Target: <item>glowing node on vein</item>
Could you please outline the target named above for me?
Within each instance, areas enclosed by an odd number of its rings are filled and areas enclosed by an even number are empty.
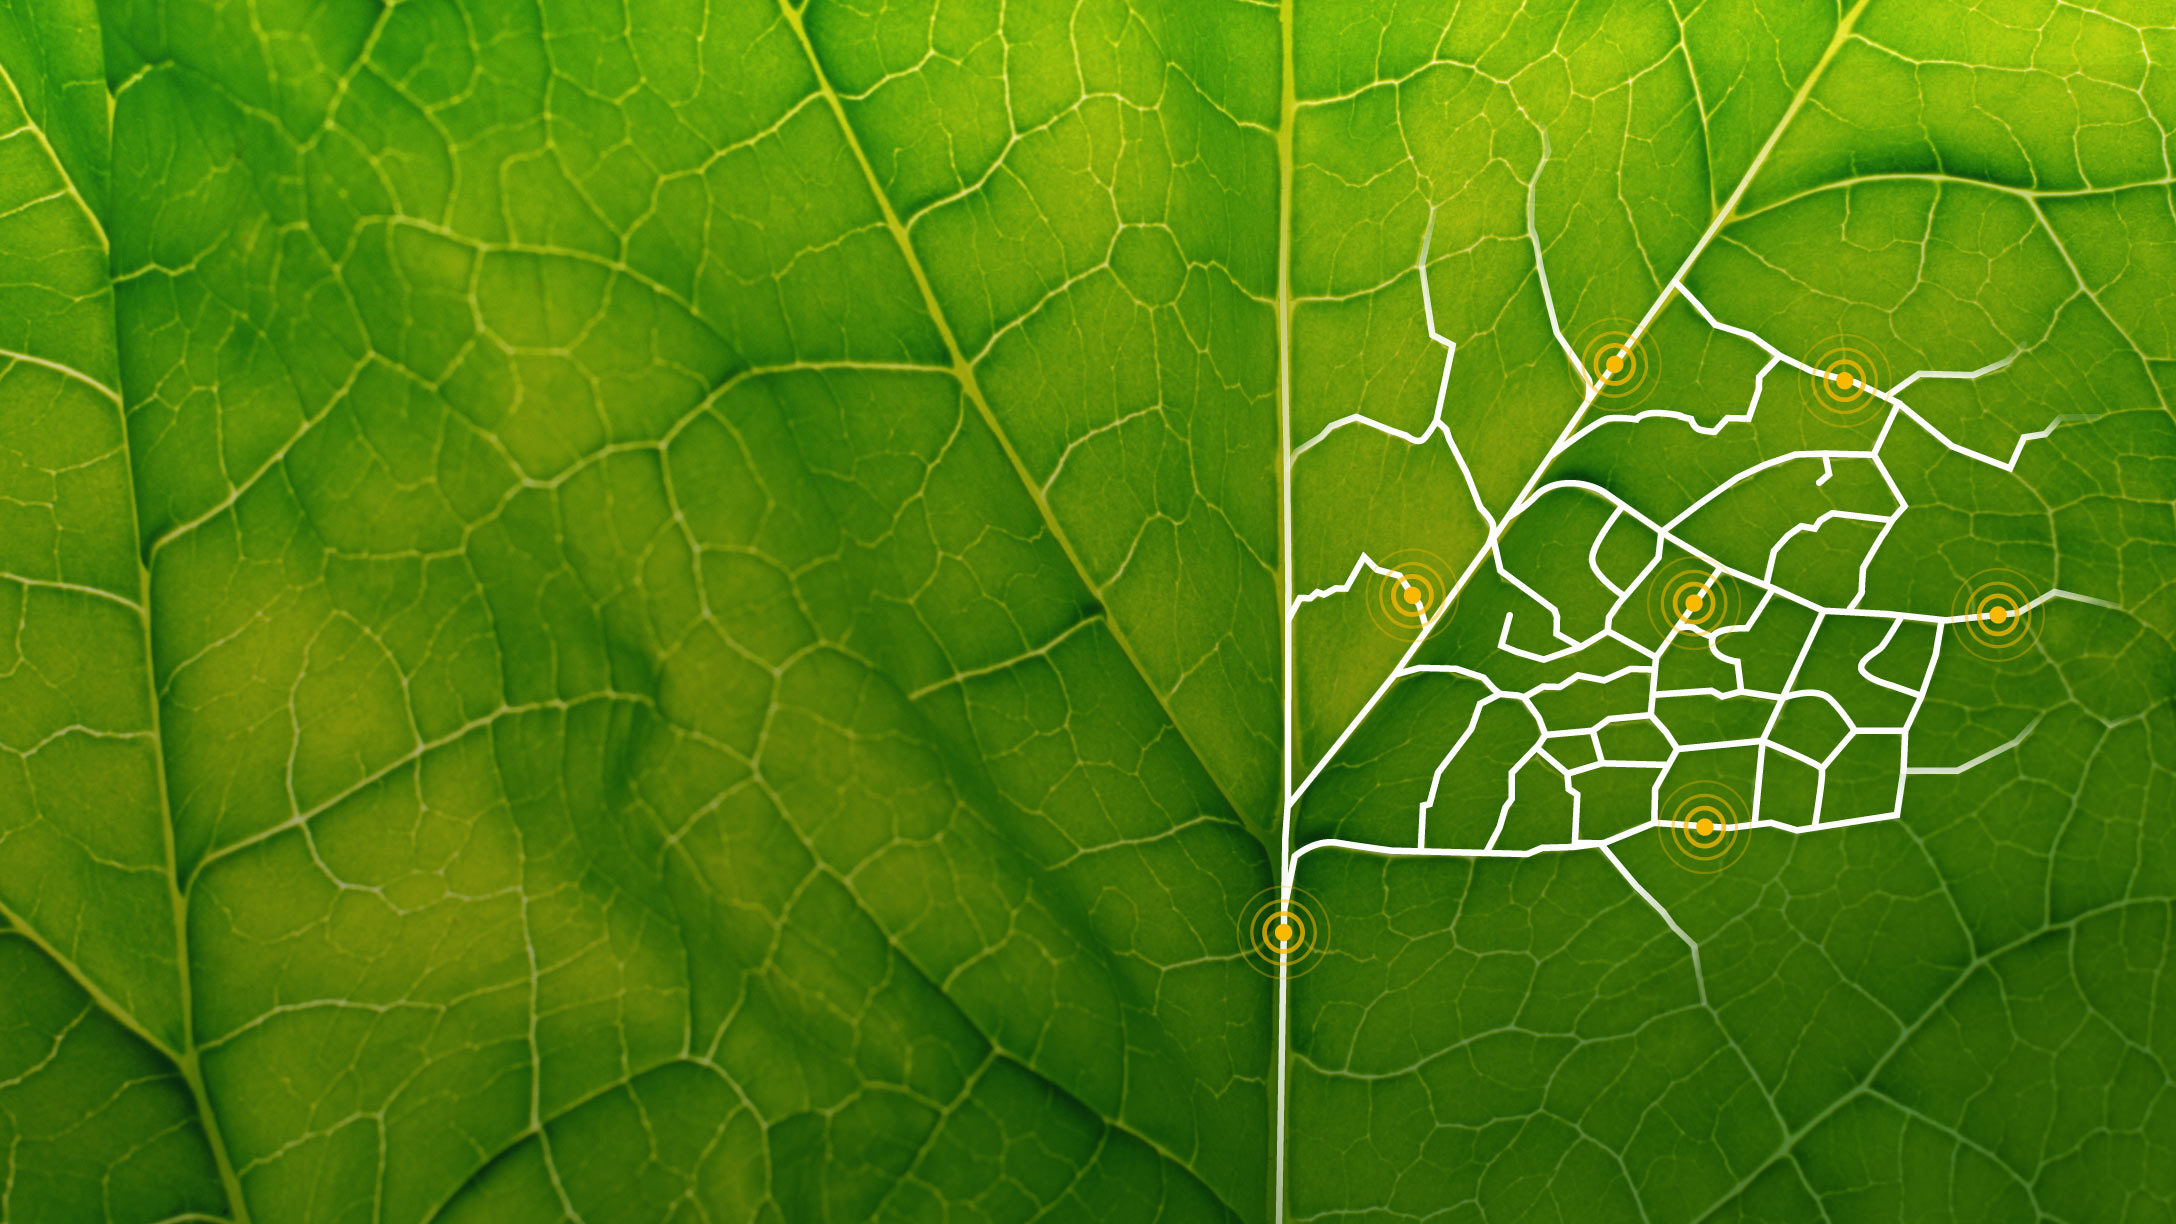
[[[1402,641],[1410,641],[1416,633],[1423,632],[1445,602],[1447,564],[1439,557],[1422,549],[1408,549],[1373,561],[1380,581],[1369,586],[1366,609],[1370,620],[1377,628]],[[1303,927],[1300,939],[1308,938]]]
[[[1238,935],[1251,967],[1274,978],[1291,978],[1309,970],[1321,959],[1327,934],[1320,910],[1302,890],[1270,888],[1258,893],[1240,914]]]
[[[1635,345],[1628,320],[1604,320],[1597,331],[1588,333],[1577,346],[1578,362],[1584,369],[1595,394],[1615,399],[1637,394],[1648,383],[1654,356]]]
[[[1976,574],[1952,605],[1959,642],[1970,652],[1988,661],[2006,661],[2029,649],[2036,638],[2045,613],[2035,604],[2034,587],[2022,574],[1996,569]]]
[[[1694,873],[1712,873],[1727,868],[1746,848],[1747,805],[1732,788],[1719,782],[1699,781],[1680,786],[1656,811],[1659,818],[1664,811],[1669,815],[1658,820],[1664,851],[1675,864]]]
[[[1855,426],[1878,412],[1885,401],[1877,390],[1883,362],[1871,343],[1857,337],[1837,336],[1823,350],[1810,357],[1806,368],[1814,375],[1809,387],[1807,404],[1821,421],[1831,426]]]
[[[1730,577],[1693,558],[1686,558],[1662,568],[1650,582],[1647,606],[1650,621],[1660,637],[1681,648],[1705,651],[1714,635],[1731,631],[1735,591]]]

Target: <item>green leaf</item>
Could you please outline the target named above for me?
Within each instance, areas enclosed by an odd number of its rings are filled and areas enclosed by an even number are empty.
[[[2156,1218],[2170,1209],[2176,788],[2176,197],[2170,190],[2176,34],[2149,4],[1969,6],[1947,0],[1015,3],[0,0],[0,1091],[0,1216],[33,1221],[978,1220]],[[1286,903],[1308,933],[1294,973],[1252,928]]]

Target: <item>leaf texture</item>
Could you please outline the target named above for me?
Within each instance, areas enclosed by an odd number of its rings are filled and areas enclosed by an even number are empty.
[[[0,1217],[30,1221],[652,1221],[2164,1219],[2176,1207],[2171,958],[2176,806],[2176,195],[2176,29],[2154,5],[1792,0],[1138,2],[0,0],[0,626]],[[1306,918],[1304,976],[1249,933],[1264,896]]]

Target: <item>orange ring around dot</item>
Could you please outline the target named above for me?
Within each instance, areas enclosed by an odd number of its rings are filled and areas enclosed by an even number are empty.
[[[1367,595],[1369,617],[1376,627],[1397,640],[1409,641],[1436,616],[1444,584],[1442,575],[1447,567],[1430,552],[1410,548],[1378,562],[1382,569],[1401,574],[1401,579],[1372,574],[1363,575],[1363,581],[1372,588]]]
[[[1650,371],[1651,362],[1643,344],[1634,342],[1625,320],[1604,320],[1581,346],[1579,359],[1584,373],[1598,396],[1621,399],[1641,389]]]
[[[1683,869],[1711,874],[1728,866],[1745,849],[1743,801],[1731,788],[1717,782],[1695,782],[1678,787],[1663,806],[1669,814],[1657,818],[1666,854]],[[1705,832],[1700,831],[1703,821],[1708,826]]]
[[[1708,619],[1713,616],[1721,601],[1714,596],[1708,581],[1697,580],[1692,582],[1680,583],[1672,593],[1672,603],[1678,610],[1678,619],[1696,626],[1705,624]]]
[[[1882,403],[1877,391],[1880,380],[1879,361],[1858,345],[1857,337],[1838,337],[1809,364],[1814,370],[1811,406],[1828,424],[1846,426],[1858,423]]]
[[[1273,888],[1264,890],[1251,901],[1241,917],[1238,930],[1246,960],[1258,971],[1275,978],[1291,978],[1310,970],[1320,957],[1323,925],[1313,909],[1312,899],[1299,889],[1283,890]]]
[[[2008,570],[1987,570],[1975,575],[1960,591],[1953,608],[1958,640],[1972,654],[1986,661],[2001,662],[2015,656],[2036,636],[2042,613],[2024,576]]]
[[[1731,602],[1730,576],[1703,562],[1688,558],[1679,561],[1662,576],[1650,579],[1649,617],[1656,632],[1679,646],[1695,650],[1707,648],[1710,633],[1720,630],[1729,619]],[[1698,596],[1698,606],[1693,606],[1693,597]]]

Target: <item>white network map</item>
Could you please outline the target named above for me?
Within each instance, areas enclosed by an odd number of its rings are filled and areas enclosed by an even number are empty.
[[[2007,458],[1986,454],[1954,441],[1905,401],[1905,392],[1923,379],[1973,380],[2005,370],[2022,350],[1974,371],[1919,370],[1885,388],[1861,384],[1886,409],[1879,431],[1865,449],[1800,449],[1770,457],[1729,477],[1666,522],[1655,520],[1599,484],[1570,478],[1541,482],[1558,457],[1598,429],[1656,419],[1675,420],[1705,437],[1753,421],[1767,376],[1781,367],[1833,382],[1839,376],[1784,351],[1753,332],[1721,321],[1682,282],[1733,212],[1752,177],[1748,174],[1622,344],[1631,351],[1674,295],[1686,301],[1711,328],[1754,344],[1767,355],[1745,409],[1706,425],[1686,412],[1655,408],[1585,420],[1607,385],[1590,371],[1563,331],[1550,289],[1535,213],[1539,168],[1527,190],[1527,228],[1542,296],[1554,338],[1585,387],[1579,407],[1501,517],[1490,514],[1443,412],[1457,344],[1438,330],[1427,272],[1433,213],[1417,261],[1428,335],[1446,351],[1432,419],[1417,435],[1359,413],[1340,418],[1291,451],[1284,468],[1284,495],[1289,510],[1291,468],[1298,457],[1339,429],[1360,425],[1420,447],[1439,437],[1454,460],[1487,533],[1486,542],[1433,605],[1420,604],[1421,623],[1396,664],[1298,786],[1288,785],[1282,828],[1283,867],[1279,883],[1289,902],[1302,857],[1321,848],[1396,857],[1521,858],[1579,850],[1598,850],[1688,947],[1702,1004],[1708,999],[1697,943],[1617,856],[1614,844],[1671,823],[1661,812],[1663,782],[1685,748],[1656,713],[1657,701],[1670,697],[1765,698],[1775,703],[1761,735],[1733,740],[1701,740],[1697,750],[1760,749],[1751,809],[1760,812],[1768,751],[1781,753],[1817,771],[1814,819],[1798,824],[1753,816],[1734,823],[1737,830],[1777,829],[1796,834],[1898,819],[1909,776],[1965,773],[2015,748],[2039,725],[2037,718],[2009,741],[1959,765],[1911,766],[1910,735],[1943,654],[1940,627],[1980,619],[1980,612],[1939,615],[1866,606],[1867,571],[1896,523],[1911,506],[1880,455],[1898,421],[1907,419],[1956,455],[2012,473],[2027,444],[2090,415],[2063,415],[2042,429],[2021,434]],[[1434,771],[1427,797],[1416,808],[1412,843],[1392,845],[1325,837],[1291,847],[1293,809],[1397,680],[1428,673],[1451,674],[1482,684],[1487,691]],[[1687,520],[1733,488],[1775,467],[1809,458],[1823,461],[1825,484],[1839,459],[1870,462],[1895,502],[1886,514],[1834,509],[1790,528],[1771,546],[1762,574],[1729,566],[1678,534]],[[1496,646],[1510,655],[1541,664],[1565,659],[1607,641],[1631,649],[1646,661],[1605,673],[1580,672],[1524,689],[1502,688],[1486,673],[1456,664],[1416,664],[1414,658],[1482,565],[1547,611],[1558,648],[1534,653],[1510,642],[1513,615],[1507,612]],[[1583,639],[1564,634],[1561,609],[1507,566],[1500,549],[1507,526],[1551,492],[1580,490],[1609,503],[1612,512],[1587,553],[1588,569],[1613,596],[1601,630]],[[1488,708],[1504,702],[1523,705],[1548,738],[1584,730],[1595,759],[1569,766],[1551,757],[1541,736],[1510,769],[1511,785],[1488,840],[1480,846],[1429,847],[1428,820],[1443,776],[1470,741]],[[1701,563],[1711,584],[1727,577],[1757,592],[1758,599],[1741,623],[1707,631],[1680,616],[1652,649],[1614,628],[1618,614],[1662,564],[1672,545]],[[1909,710],[1896,724],[1861,725],[1832,694],[1797,682],[1824,624],[1844,616],[1887,622],[1887,632],[1856,663],[1860,677],[1911,699]],[[1825,605],[1775,582],[1776,559],[1792,540],[1841,519],[1880,525],[1862,560],[1854,599],[1840,606]],[[1822,822],[1818,816],[1828,768],[1852,741],[1867,736],[1896,736],[1900,763],[1894,800],[1884,812]],[[1726,652],[1730,634],[1745,632],[1777,598],[1814,614],[1784,686],[1774,691],[1746,686],[1742,662]],[[1497,846],[1518,796],[1516,773],[1538,759],[1561,775],[1572,802],[1571,840],[1512,849]],[[1596,839],[1580,836],[1580,796],[1572,779],[1598,769],[1629,766],[1657,770],[1646,820]],[[1645,676],[1646,712],[1615,715],[1581,728],[1551,725],[1534,698],[1581,683],[1604,683]],[[1791,697],[1823,701],[1848,730],[1824,758],[1815,759],[1773,738],[1778,720]],[[1661,688],[1662,659],[1687,634],[1700,636],[1709,655],[1732,669],[1734,687]],[[1598,560],[1599,548],[1622,517],[1636,521],[1658,537],[1653,556],[1628,584],[1614,583]],[[1899,684],[1868,669],[1907,622],[1937,627],[1923,672],[1915,685]],[[1342,582],[1295,596],[1287,590],[1286,683],[1291,686],[1290,624],[1309,602],[1352,593],[1366,574],[1407,587],[1407,574],[1362,552]],[[1610,759],[1599,734],[1619,722],[1648,722],[1669,745],[1663,761]],[[1283,1218],[1287,1085],[1282,1055],[1277,1070],[1276,1217]],[[2032,596],[2016,610],[2021,617],[2056,599],[2116,608],[2107,601],[2057,588]],[[1288,1048],[1289,976],[1278,976],[1277,1049]],[[1550,156],[1543,134],[1541,167]]]

